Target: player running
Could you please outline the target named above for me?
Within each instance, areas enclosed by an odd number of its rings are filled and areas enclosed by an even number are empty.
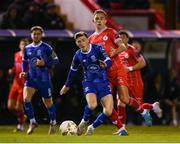
[[[101,10],[95,10],[94,15],[93,22],[95,27],[95,31],[90,37],[90,43],[96,44],[100,44],[105,50],[105,51],[111,59],[112,61],[112,67],[107,70],[108,74],[108,80],[109,78],[111,88],[116,87],[117,89],[118,95],[119,95],[122,102],[130,106],[131,106],[137,111],[141,113],[145,121],[145,124],[150,126],[151,124],[152,126],[152,119],[149,112],[142,107],[140,105],[137,101],[137,100],[132,97],[129,96],[128,86],[127,81],[127,75],[124,68],[123,64],[120,62],[118,54],[126,49],[126,48],[122,41],[119,37],[117,32],[111,28],[108,28],[106,25],[107,19],[107,15],[105,11]]]
[[[24,98],[24,106],[26,114],[27,114],[30,121],[29,129],[27,130],[27,134],[31,134],[37,126],[37,123],[34,116],[34,113],[31,101],[33,96],[37,90],[38,90],[47,109],[49,114],[50,122],[49,134],[54,134],[55,132],[56,118],[56,111],[52,98],[52,87],[51,78],[49,70],[52,65],[60,63],[59,62],[58,58],[52,48],[47,43],[43,42],[42,43],[43,28],[39,26],[35,26],[31,28],[31,37],[33,41],[32,43],[26,46],[24,53],[23,59],[22,72],[20,75],[21,78],[27,78],[26,83],[25,81],[24,94],[23,92]],[[29,68],[28,72],[27,68]]]
[[[162,111],[159,106],[159,102],[156,102],[152,104],[147,103],[143,103],[143,98],[144,86],[143,81],[141,75],[141,69],[146,66],[146,63],[143,56],[131,45],[129,43],[128,45],[129,37],[128,33],[124,31],[120,31],[119,34],[119,35],[126,47],[126,50],[120,53],[119,56],[120,60],[124,65],[127,73],[129,92],[130,92],[130,96],[137,100],[138,103],[145,109],[152,110],[156,113],[159,118],[162,117]],[[117,105],[117,109],[119,117],[121,120],[123,124],[125,124],[127,116],[126,117],[126,112],[125,108],[126,104],[122,103],[119,98],[120,97],[117,97],[117,101],[118,101]]]
[[[86,107],[85,105],[84,113],[83,117],[78,127],[78,135],[81,135],[86,124],[89,122],[90,116],[92,112],[97,106],[97,100],[101,100],[100,101],[103,107],[103,111],[102,113],[98,115],[97,119],[90,125],[88,127],[85,135],[92,135],[94,131],[95,127],[96,128],[103,123],[109,117],[112,121],[116,121],[116,124],[119,129],[119,134],[117,135],[127,135],[127,132],[122,125],[121,121],[118,119],[117,114],[113,109],[113,99],[107,78],[106,68],[107,70],[111,65],[111,60],[106,54],[103,49],[100,45],[93,44],[89,44],[89,41],[86,33],[82,32],[77,32],[74,37],[77,45],[80,49],[75,53],[67,79],[65,84],[62,88],[60,92],[60,95],[66,94],[66,93],[69,89],[72,82],[72,80],[76,73],[79,66],[82,65],[82,66],[84,70],[84,78],[82,82],[85,97],[88,105]],[[114,117],[113,118],[111,117],[112,113],[114,113]]]
[[[15,53],[14,58],[14,64],[13,68],[9,69],[9,74],[14,76],[13,81],[12,88],[11,86],[10,92],[8,98],[8,109],[15,112],[16,116],[17,116],[18,124],[15,130],[13,131],[15,132],[19,131],[23,131],[24,129],[24,124],[26,119],[26,115],[24,114],[23,103],[23,96],[24,80],[23,80],[19,78],[19,74],[21,73],[22,69],[21,67],[22,63],[22,58],[24,51],[25,47],[28,43],[29,42],[25,39],[21,39],[19,43],[19,45],[20,51]]]

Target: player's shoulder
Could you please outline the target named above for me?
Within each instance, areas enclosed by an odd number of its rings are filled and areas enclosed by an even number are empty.
[[[44,42],[43,41],[41,45],[48,48],[52,48],[48,43]]]
[[[134,51],[135,53],[136,49],[133,45],[129,44],[128,45],[128,50],[130,51]]]
[[[116,33],[118,32],[114,29],[109,27],[105,30],[108,32],[112,33]]]

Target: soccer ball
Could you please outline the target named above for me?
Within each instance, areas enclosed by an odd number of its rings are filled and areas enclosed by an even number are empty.
[[[73,135],[77,134],[77,126],[74,122],[70,120],[65,120],[67,121],[62,122],[59,128],[61,134],[64,135]]]

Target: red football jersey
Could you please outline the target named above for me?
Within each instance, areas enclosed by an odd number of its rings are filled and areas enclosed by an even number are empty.
[[[90,43],[97,44],[101,45],[104,49],[106,53],[110,56],[110,52],[112,48],[117,50],[118,46],[116,43],[117,42],[119,38],[118,34],[114,29],[110,28],[105,28],[105,29],[98,33],[96,32],[94,33],[89,37]],[[116,55],[112,57],[111,58],[112,62],[112,66],[107,70],[108,74],[108,78],[110,82],[110,86],[112,87],[115,86],[123,85],[127,86],[127,77],[123,64],[119,61],[119,57],[120,56]]]
[[[89,37],[90,43],[97,44],[101,45],[105,50],[105,51],[108,55],[109,57],[110,55],[110,51],[113,47],[113,49],[117,49],[118,47],[116,43],[117,40],[118,42],[119,36],[118,38],[118,34],[114,29],[110,28],[105,28],[105,29],[98,33],[96,32],[94,33]],[[108,70],[116,70],[120,68],[121,62],[120,64],[118,55],[113,56],[115,57],[111,57],[112,63],[112,67]]]
[[[22,79],[19,78],[19,75],[22,71],[22,54],[19,50],[19,52],[16,52],[14,56],[14,65],[13,70],[15,77],[14,75],[14,79],[19,85],[23,85],[23,83],[24,83]]]
[[[133,71],[127,73],[127,74],[129,89],[130,87],[131,91],[137,91],[135,95],[138,96],[142,97],[143,87],[143,83],[141,75],[141,70],[135,70]],[[120,61],[127,67],[133,66],[138,63],[138,59],[142,57],[136,50],[132,45],[128,45],[128,48],[124,51],[119,54]]]

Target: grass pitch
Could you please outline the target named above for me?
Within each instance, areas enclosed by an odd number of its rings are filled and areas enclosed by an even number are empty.
[[[39,125],[39,126],[32,135],[27,135],[26,132],[22,132],[14,133],[11,131],[16,127],[14,126],[0,126],[0,143],[40,143],[38,142],[45,143],[97,143],[118,143],[122,142],[131,143],[131,142],[138,143],[151,143],[153,142],[160,143],[171,142],[169,143],[179,142],[180,144],[180,127],[166,126],[154,126],[150,127],[140,126],[128,126],[127,128],[129,135],[130,136],[117,136],[112,134],[116,129],[114,126],[110,125],[103,125],[96,129],[94,135],[90,136],[63,136],[59,133],[59,129],[55,135],[48,135],[47,133],[49,125]]]

